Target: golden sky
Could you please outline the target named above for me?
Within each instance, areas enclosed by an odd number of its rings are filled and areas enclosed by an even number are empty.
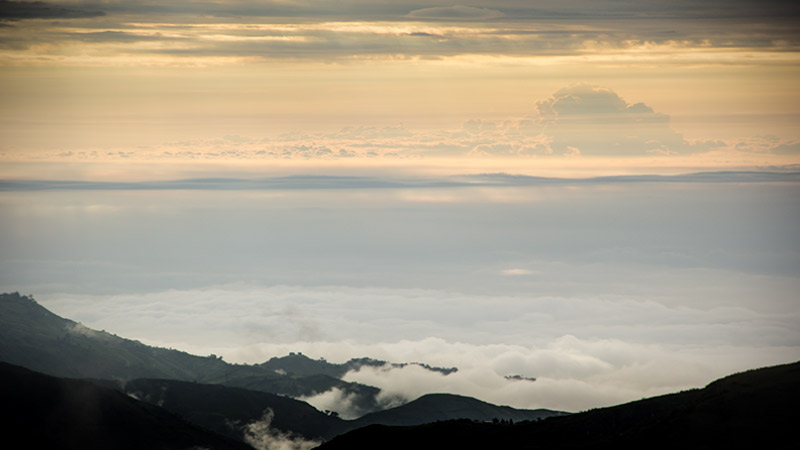
[[[314,170],[318,161],[339,160],[337,167],[352,165],[353,158],[396,165],[400,159],[446,160],[444,166],[550,170],[552,165],[582,166],[576,159],[633,157],[638,170],[781,167],[798,163],[800,110],[797,7],[781,2],[597,2],[505,1],[456,5],[434,1],[367,2],[275,1],[118,2],[0,3],[0,135],[0,158],[7,162],[55,161],[84,167],[91,163],[121,163],[135,173],[133,161],[194,163],[207,158],[227,166],[240,159],[256,165],[277,159],[297,160]],[[4,178],[28,176],[20,164],[4,167]],[[87,176],[87,171],[55,173],[55,177]]]

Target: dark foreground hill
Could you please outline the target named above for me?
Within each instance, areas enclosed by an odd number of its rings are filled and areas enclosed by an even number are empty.
[[[538,421],[509,424],[496,424],[463,420],[448,421],[412,427],[368,426],[335,438],[318,448],[326,450],[345,449],[400,448],[431,449],[436,448],[593,449],[645,448],[652,449],[750,449],[755,448],[788,449],[797,448],[798,439],[796,434],[800,396],[800,362],[755,370],[729,376],[714,382],[704,388],[652,398],[612,407]]]
[[[171,380],[138,379],[127,383],[118,389],[141,400],[156,404],[196,425],[239,440],[244,438],[244,425],[260,420],[267,409],[272,411],[271,428],[309,440],[325,440],[370,424],[397,425],[416,425],[445,420],[465,418],[481,421],[501,420],[510,421],[535,420],[567,413],[542,409],[538,410],[523,410],[489,404],[473,398],[448,394],[435,394],[427,395],[401,406],[370,414],[354,420],[344,420],[321,412],[306,403],[282,396],[219,385],[211,385]]]
[[[152,405],[135,400],[119,392],[82,380],[56,378],[4,363],[0,363],[0,400],[2,404],[0,428],[4,445],[15,445],[7,448],[105,450],[176,449],[253,450],[248,445],[210,432],[184,422],[177,416]]]
[[[244,436],[242,426],[261,420],[267,410],[271,411],[271,427],[284,433],[299,436],[307,440],[320,440],[329,438],[352,428],[343,428],[344,420],[321,412],[305,402],[278,395],[219,385],[202,384],[172,380],[139,379],[128,382],[122,388],[126,394],[159,406],[181,417],[194,424],[232,438],[243,440]]]

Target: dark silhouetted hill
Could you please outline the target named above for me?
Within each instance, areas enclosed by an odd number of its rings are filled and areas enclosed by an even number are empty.
[[[340,378],[350,371],[356,371],[364,367],[383,367],[400,368],[412,365],[418,366],[430,371],[436,372],[446,375],[457,372],[458,368],[444,368],[431,366],[423,363],[391,363],[387,361],[370,358],[354,358],[342,364],[330,363],[323,359],[312,359],[300,353],[293,352],[286,356],[280,357],[274,357],[259,366],[289,374],[304,376],[322,374]]]
[[[428,394],[404,405],[389,409],[368,414],[352,422],[359,427],[375,424],[403,426],[419,425],[439,421],[459,419],[468,419],[476,421],[492,421],[493,419],[518,422],[528,420],[538,420],[553,416],[566,415],[567,413],[544,409],[530,410],[515,409],[508,406],[498,406],[478,400],[474,398],[450,394]]]
[[[344,421],[338,418],[324,414],[305,402],[278,395],[232,387],[171,380],[138,379],[126,383],[123,389],[126,393],[146,402],[152,403],[180,416],[190,422],[226,436],[242,440],[243,436],[241,426],[260,420],[268,408],[274,414],[270,426],[283,432],[301,436],[309,440],[317,440],[330,437],[336,434]]]
[[[175,415],[153,405],[138,401],[114,390],[83,380],[57,378],[5,363],[0,363],[0,401],[2,405],[0,428],[5,448],[99,450],[181,449],[252,450],[248,445],[216,434],[187,423]]]
[[[798,448],[796,432],[800,394],[800,362],[754,370],[729,376],[711,383],[707,387],[561,417],[553,417],[540,421],[509,424],[496,424],[466,420],[456,420],[411,427],[368,426],[337,437],[318,448],[324,450],[382,448],[404,448],[427,449],[439,448],[606,449],[634,448],[663,449],[689,448],[694,449],[752,449],[756,448],[787,449]]]
[[[405,405],[375,413],[353,420],[344,420],[320,412],[304,402],[276,395],[217,385],[208,385],[170,380],[138,379],[125,384],[123,391],[140,399],[157,405],[184,418],[190,422],[227,436],[238,439],[243,439],[242,425],[259,420],[267,408],[273,411],[274,417],[271,423],[273,428],[301,436],[309,440],[329,439],[340,434],[371,424],[398,425],[415,425],[457,418],[468,418],[474,420],[534,420],[564,413],[547,410],[520,410],[504,406],[497,406],[468,397],[444,394],[426,395]]]

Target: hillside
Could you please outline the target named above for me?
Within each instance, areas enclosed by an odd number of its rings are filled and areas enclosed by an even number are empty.
[[[729,376],[714,382],[704,388],[642,400],[617,406],[533,422],[502,424],[456,420],[411,427],[368,426],[335,438],[319,447],[323,450],[375,448],[375,443],[389,443],[382,448],[443,448],[597,449],[640,448],[673,449],[678,448],[708,449],[725,448],[796,448],[796,410],[800,394],[800,362],[755,370]]]
[[[253,450],[249,446],[235,440],[223,437],[185,422],[175,415],[155,406],[135,400],[119,392],[99,386],[88,381],[56,378],[6,363],[0,363],[0,398],[2,402],[2,419],[0,423],[4,442],[23,448],[94,450],[184,449],[199,448],[218,450]]]
[[[55,376],[82,378],[128,380],[139,378],[169,379],[227,385],[295,397],[307,396],[337,388],[351,395],[361,410],[368,412],[379,409],[375,398],[380,389],[360,384],[346,382],[327,374],[312,374],[301,376],[279,373],[275,369],[258,365],[230,364],[215,356],[201,357],[177,350],[153,347],[105,332],[93,330],[71,320],[59,317],[37,303],[33,298],[14,293],[0,295],[0,360]]]

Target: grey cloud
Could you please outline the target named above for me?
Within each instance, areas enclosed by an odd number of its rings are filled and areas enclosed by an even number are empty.
[[[407,33],[408,36],[423,37],[433,37],[442,38],[443,36],[439,34],[437,34],[426,32],[413,32],[411,33]]]
[[[534,18],[579,20],[584,19],[686,19],[751,19],[761,21],[768,20],[789,22],[800,15],[800,8],[793,2],[774,0],[757,2],[750,0],[719,0],[700,2],[688,0],[642,2],[631,0],[587,0],[572,2],[549,0],[533,2],[522,0],[502,0],[464,5],[456,5],[446,0],[399,0],[393,1],[377,0],[342,0],[334,5],[324,0],[309,0],[300,2],[228,0],[224,2],[204,1],[183,1],[177,0],[153,1],[118,0],[101,3],[106,9],[127,12],[180,13],[248,17],[300,17],[325,19],[340,18],[383,20],[404,19],[408,11],[427,11],[437,17],[455,18],[483,17],[493,10],[507,12],[507,16],[528,20]]]
[[[776,154],[800,154],[800,142],[794,142],[790,143],[783,143],[776,146],[770,149],[770,152]]]
[[[501,17],[505,14],[501,12],[493,9],[479,8],[467,6],[457,5],[455,6],[435,7],[419,9],[409,12],[408,16],[417,19],[452,19],[456,20],[471,19],[491,19]]]
[[[573,6],[558,2],[546,2],[532,7],[528,2],[506,1],[487,5],[455,6],[441,2],[337,2],[334,8],[328,2],[305,2],[288,4],[284,2],[138,2],[120,1],[101,4],[111,15],[103,21],[105,26],[119,32],[131,32],[131,36],[117,35],[116,42],[133,37],[131,19],[142,23],[173,21],[169,29],[178,33],[185,31],[192,46],[156,46],[145,49],[130,49],[131,53],[160,54],[184,57],[243,56],[259,58],[318,58],[333,60],[358,55],[399,55],[437,57],[467,54],[550,55],[579,54],[585,41],[601,42],[608,48],[624,48],[632,43],[666,44],[680,42],[684,45],[727,47],[766,47],[791,51],[800,43],[797,26],[786,18],[797,12],[769,3],[758,17],[741,12],[749,9],[744,1],[739,9],[715,3],[699,9],[687,3],[685,8],[650,3],[588,2]],[[461,21],[463,30],[438,33],[428,30],[393,33],[376,33],[367,29],[351,30],[298,29],[294,31],[282,31],[278,34],[300,38],[296,40],[207,40],[198,35],[197,30],[181,29],[191,23],[227,23],[234,18],[238,21],[273,19],[279,23],[296,21],[300,24],[373,20],[387,23],[412,20],[431,24]],[[34,44],[75,38],[40,26],[2,38],[7,48],[27,48]],[[43,11],[96,13],[88,3],[72,3],[64,7],[38,7]],[[234,38],[274,36],[273,32],[265,30],[227,30],[222,33]],[[2,2],[3,7],[11,14],[22,15],[16,11],[21,2]],[[118,22],[117,17],[125,17],[125,23]],[[166,33],[159,39],[167,40]],[[49,5],[36,3],[23,5]]]
[[[63,39],[74,39],[86,42],[125,42],[148,41],[158,41],[177,40],[180,38],[170,37],[166,37],[159,34],[149,35],[145,35],[119,31],[110,31],[105,31],[63,34]]]
[[[14,20],[33,19],[61,19],[90,18],[104,16],[105,12],[99,10],[85,9],[62,6],[55,3],[37,2],[20,2],[4,0],[0,2],[0,19]]]

